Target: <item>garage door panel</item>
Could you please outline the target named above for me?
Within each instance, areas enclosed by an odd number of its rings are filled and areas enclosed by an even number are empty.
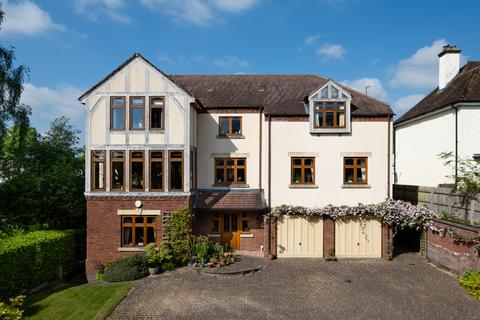
[[[279,257],[323,257],[323,219],[319,219],[309,220],[303,217],[296,217],[284,216],[277,222],[277,253]]]
[[[367,220],[362,222],[358,219],[353,219],[349,220],[337,220],[335,223],[335,256],[342,258],[381,258],[381,223],[375,219]]]

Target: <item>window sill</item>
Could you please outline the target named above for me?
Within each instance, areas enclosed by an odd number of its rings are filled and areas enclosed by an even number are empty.
[[[318,185],[312,184],[291,184],[290,183],[289,188],[294,189],[314,189],[318,188]]]
[[[219,234],[208,234],[207,237],[210,238],[221,238],[221,235]]]
[[[145,248],[143,247],[119,247],[117,251],[120,252],[145,252]]]
[[[367,184],[344,184],[343,183],[342,188],[347,189],[360,189],[371,188],[371,185]]]
[[[247,184],[233,184],[229,185],[217,184],[213,184],[212,187],[217,188],[227,189],[242,188],[249,188],[249,185]]]
[[[245,136],[243,135],[230,135],[232,136],[224,135],[217,135],[216,139],[245,139]]]
[[[240,238],[252,238],[255,236],[252,234],[240,234]]]

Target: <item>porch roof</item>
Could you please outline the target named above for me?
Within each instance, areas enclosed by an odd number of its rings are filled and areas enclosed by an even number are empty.
[[[212,211],[267,211],[267,206],[263,196],[263,191],[259,190],[200,190],[196,192],[194,204],[194,210],[205,211],[209,210]]]

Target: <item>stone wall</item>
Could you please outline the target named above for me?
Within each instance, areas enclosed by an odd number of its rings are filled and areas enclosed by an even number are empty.
[[[475,269],[480,270],[480,259],[479,255],[476,251],[475,246],[469,246],[459,243],[455,243],[449,232],[436,232],[428,231],[426,235],[426,257],[434,263],[442,266],[454,271],[461,273],[468,269]],[[466,226],[461,224],[439,220],[435,220],[435,225],[441,229],[451,230],[465,238],[469,238],[480,237],[480,228],[476,227]]]

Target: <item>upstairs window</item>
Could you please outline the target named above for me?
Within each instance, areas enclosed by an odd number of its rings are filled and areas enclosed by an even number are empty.
[[[242,184],[246,184],[246,158],[215,158],[215,185],[223,185]]]
[[[143,97],[130,97],[130,129],[133,130],[142,130],[144,129],[145,107],[145,98]]]
[[[165,129],[164,128],[164,105],[165,101],[164,97],[151,97],[150,100],[150,129],[157,130]]]
[[[297,157],[291,158],[291,184],[314,184],[315,178],[314,180],[315,161],[314,157],[303,158]]]
[[[368,157],[344,157],[344,184],[367,184],[368,180],[367,178],[368,164]]]
[[[130,191],[144,191],[144,151],[131,151],[130,156]]]
[[[125,191],[125,178],[124,174],[125,162],[124,151],[111,151],[110,155],[111,183],[111,190],[120,191]]]
[[[330,102],[325,101],[321,102],[314,102],[314,128],[345,128],[345,102]]]
[[[91,180],[92,191],[105,191],[105,151],[92,151],[91,155],[92,165],[92,182]]]
[[[110,119],[111,117],[110,126],[111,130],[125,130],[125,110],[126,106],[125,101],[125,97],[111,97],[111,106]]]
[[[163,165],[164,161],[163,156],[163,151],[151,151],[150,154],[150,191],[163,191],[164,166]]]
[[[183,191],[183,151],[169,151],[169,191]]]
[[[228,136],[226,137],[235,136],[240,136],[242,133],[242,118],[240,117],[219,117],[219,136]]]

